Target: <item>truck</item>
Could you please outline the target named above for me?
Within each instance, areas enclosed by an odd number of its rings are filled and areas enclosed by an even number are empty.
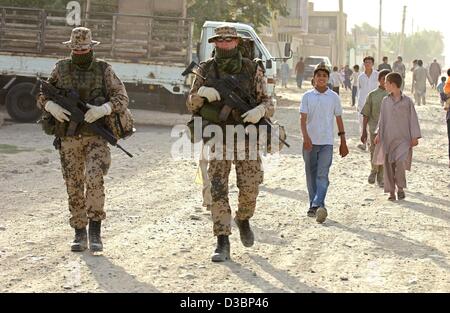
[[[147,0],[151,5],[153,15],[145,14],[147,10],[142,7],[138,9],[143,14],[131,14],[133,1],[128,0],[125,9],[120,9],[124,1],[119,1],[119,13],[97,13],[79,17],[79,23],[90,28],[94,39],[102,43],[94,48],[96,56],[111,64],[117,75],[125,84],[130,100],[130,108],[180,114],[188,113],[185,103],[192,81],[192,76],[184,77],[180,75],[191,62],[194,54],[193,31],[194,23],[192,19],[184,17],[185,13],[180,16],[173,15],[173,8],[169,16],[162,16],[165,7],[161,1]],[[0,104],[5,105],[11,119],[21,122],[35,122],[40,116],[40,112],[36,106],[36,101],[31,92],[38,78],[45,79],[49,76],[56,62],[70,55],[70,51],[61,43],[68,40],[74,25],[68,25],[68,11],[62,11],[0,6]],[[232,23],[241,35],[251,38],[255,43],[255,53],[265,64],[270,96],[274,94],[276,71],[276,62],[251,26],[239,23]],[[213,33],[216,26],[222,23],[208,21],[203,25],[201,39],[197,46],[196,54],[201,61],[210,57],[213,46],[206,41]],[[167,0],[165,5],[170,4],[185,3],[177,0]]]

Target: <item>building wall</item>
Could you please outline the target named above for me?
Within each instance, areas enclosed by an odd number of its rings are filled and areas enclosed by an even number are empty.
[[[283,52],[284,44],[290,41],[293,54],[293,58],[287,62],[292,68],[296,64],[300,57],[304,57],[315,55],[329,57],[333,65],[342,66],[347,64],[339,64],[339,41],[344,40],[344,51],[347,51],[346,38],[339,38],[339,12],[330,12],[314,11],[314,7],[312,3],[308,3],[308,14],[299,10],[302,6],[306,7],[305,1],[299,0],[287,0],[287,5],[290,10],[290,14],[287,18],[279,17],[273,20],[270,27],[263,27],[260,31],[260,37],[274,57],[284,57]],[[307,20],[307,25],[302,25],[299,19],[299,15],[307,16],[306,20],[303,16],[303,21]],[[345,30],[347,23],[347,15],[344,13],[344,24]]]

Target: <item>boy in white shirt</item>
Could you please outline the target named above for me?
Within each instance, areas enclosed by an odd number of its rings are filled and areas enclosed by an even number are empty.
[[[338,67],[334,66],[333,71],[330,75],[330,83],[332,86],[332,90],[339,95],[339,91],[340,87],[343,83],[343,80],[341,75],[338,71]]]
[[[360,126],[360,133],[362,133],[363,127],[363,116],[361,113],[365,105],[368,94],[372,91],[378,89],[379,82],[378,81],[378,71],[373,69],[374,63],[374,57],[368,56],[363,59],[365,70],[363,73],[361,73],[358,79],[358,109],[357,107],[358,114],[358,118]],[[366,144],[359,144],[358,148],[365,151],[367,147],[366,148]]]
[[[354,71],[351,77],[352,87],[352,107],[355,106],[356,102],[356,99],[358,91],[358,81],[360,73],[359,70],[360,69],[359,65],[356,65],[353,67]]]
[[[338,134],[341,143],[339,149],[340,154],[343,158],[348,155],[348,149],[346,143],[344,126],[342,118],[342,108],[339,96],[327,87],[330,73],[327,67],[318,67],[314,72],[314,80],[315,84],[313,89],[305,93],[302,99],[300,110],[301,115],[300,124],[303,137],[303,156],[305,164],[305,171],[310,203],[307,215],[311,217],[316,217],[317,223],[323,223],[328,215],[325,206],[325,199],[329,184],[329,170],[331,166],[333,154],[334,134],[333,120],[335,119],[338,127]]]

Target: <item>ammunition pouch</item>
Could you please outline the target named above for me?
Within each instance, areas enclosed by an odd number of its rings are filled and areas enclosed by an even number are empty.
[[[56,119],[48,112],[44,110],[39,121],[39,122],[41,125],[43,131],[48,135],[55,135],[56,125]]]
[[[215,102],[211,103],[206,102],[201,108],[199,112],[203,119],[212,123],[218,124],[221,123],[220,117],[221,109],[219,102]]]
[[[43,130],[45,134],[52,136],[61,137],[65,137],[68,129],[69,123],[65,122],[60,122],[55,119],[49,112],[45,111],[41,114],[41,118],[39,121]]]
[[[116,139],[125,139],[129,137],[134,134],[136,130],[134,127],[134,120],[131,111],[128,109],[119,113],[112,112],[110,115],[105,117],[105,125],[109,128]]]
[[[200,110],[199,113],[202,117],[202,118],[211,123],[222,125],[231,125],[244,124],[243,120],[239,111],[221,103],[221,102],[216,101],[212,103],[205,103]]]
[[[193,115],[191,119],[187,124],[189,131],[187,134],[191,142],[191,143],[195,144],[203,140],[204,144],[205,143],[212,139],[214,137],[205,137],[204,135],[204,131],[207,126],[212,124],[214,124],[209,121],[205,119],[198,115]],[[202,118],[201,123],[201,136],[195,136],[195,120],[196,116],[198,118]]]

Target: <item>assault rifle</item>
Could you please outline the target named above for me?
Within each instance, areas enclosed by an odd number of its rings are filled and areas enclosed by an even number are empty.
[[[67,132],[67,136],[72,136],[75,134],[76,130],[80,123],[85,123],[90,130],[104,139],[110,144],[120,149],[132,159],[133,155],[127,151],[117,143],[117,140],[108,128],[107,128],[98,120],[92,123],[85,122],[84,117],[85,113],[89,110],[87,103],[81,100],[75,91],[70,91],[68,96],[61,95],[61,90],[46,81],[39,79],[37,83],[44,95],[71,113],[69,125]]]
[[[201,78],[206,81],[205,86],[215,88],[220,95],[222,104],[224,102],[224,106],[220,113],[219,119],[222,121],[226,121],[232,109],[236,109],[242,113],[242,114],[254,108],[258,105],[256,99],[241,87],[238,80],[232,75],[219,79],[213,79],[209,78],[207,79],[198,73],[198,71],[193,69],[201,67],[197,63],[193,62],[185,69],[181,76],[185,76],[189,74],[193,74]],[[268,119],[264,117],[256,125],[266,125],[269,133],[273,130],[273,123]],[[291,146],[283,139],[279,137],[280,142],[289,147]]]

